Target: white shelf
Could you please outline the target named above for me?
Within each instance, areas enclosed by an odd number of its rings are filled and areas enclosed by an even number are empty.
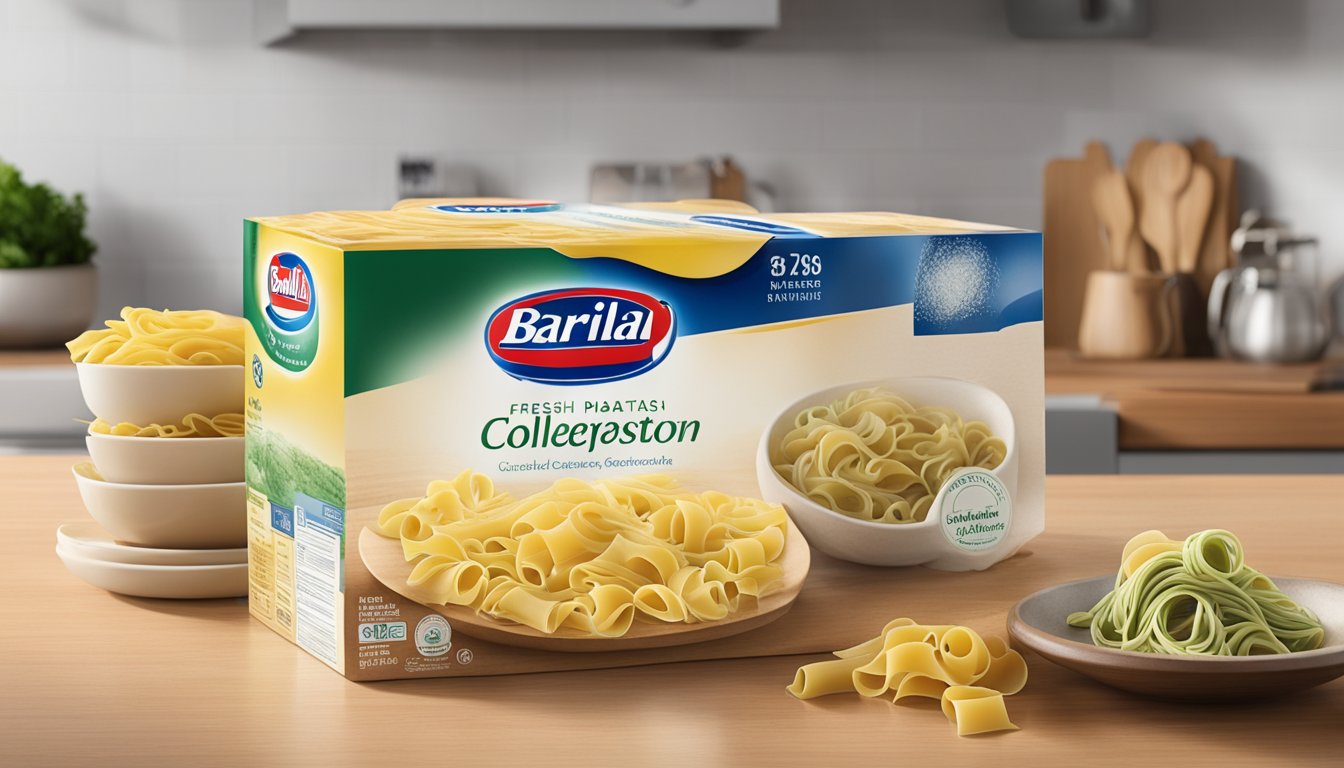
[[[650,30],[722,30],[741,31],[775,29],[779,24],[779,0],[255,0],[258,38],[268,45],[303,30],[436,29],[593,30],[597,29]]]

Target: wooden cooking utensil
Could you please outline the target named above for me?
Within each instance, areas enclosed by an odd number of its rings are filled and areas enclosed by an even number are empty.
[[[1085,145],[1083,157],[1090,167],[1097,170],[1111,170],[1113,167],[1113,162],[1107,147],[1103,142],[1097,141],[1090,141]]]
[[[1145,137],[1134,144],[1127,159],[1124,171],[1130,187],[1136,213],[1141,213],[1143,206],[1142,192],[1143,188],[1143,169],[1151,152],[1159,143],[1153,139]]]
[[[1213,351],[1207,328],[1206,298],[1195,276],[1214,195],[1214,176],[1206,167],[1195,165],[1191,170],[1189,183],[1177,200],[1175,217],[1178,241],[1177,264],[1177,325],[1180,330],[1180,342],[1175,346],[1188,356],[1205,356]]]
[[[1146,252],[1135,227],[1135,213],[1127,179],[1123,173],[1113,169],[1099,177],[1093,185],[1092,198],[1095,210],[1105,230],[1110,257],[1109,268],[1115,271],[1132,270],[1136,264],[1142,266],[1146,260]]]
[[[1088,145],[1082,158],[1058,158],[1047,162],[1043,175],[1043,244],[1045,267],[1045,342],[1048,347],[1072,349],[1076,347],[1085,284],[1089,273],[1106,267],[1107,257],[1099,234],[1100,224],[1091,203],[1092,186],[1097,178],[1112,169],[1109,153],[1103,144],[1093,142]]]
[[[1177,259],[1179,240],[1176,223],[1176,211],[1177,199],[1189,182],[1192,168],[1191,154],[1182,144],[1165,142],[1152,149],[1143,165],[1142,182],[1143,207],[1140,212],[1140,232],[1157,254],[1163,272],[1172,274],[1178,271]]]
[[[1192,274],[1196,272],[1215,192],[1213,175],[1205,166],[1193,166],[1188,185],[1177,200],[1176,215],[1176,224],[1178,239],[1177,265],[1179,272]]]
[[[724,157],[720,160],[711,162],[710,197],[716,199],[746,201],[747,197],[747,185],[745,175],[741,168],[729,157]]]
[[[1149,155],[1159,142],[1150,138],[1144,138],[1137,141],[1131,149],[1124,170],[1125,176],[1128,183],[1136,224],[1143,209],[1142,181],[1143,169]],[[1138,244],[1135,250],[1131,251],[1129,269],[1133,274],[1145,274],[1152,270],[1152,260],[1148,246],[1141,237],[1137,236]]]
[[[1214,196],[1207,229],[1196,273],[1196,278],[1204,294],[1208,294],[1214,278],[1219,272],[1231,266],[1230,238],[1239,218],[1239,212],[1236,173],[1236,158],[1228,156],[1219,156],[1217,147],[1209,140],[1201,138],[1192,143],[1191,150],[1194,164],[1209,168],[1214,180]]]

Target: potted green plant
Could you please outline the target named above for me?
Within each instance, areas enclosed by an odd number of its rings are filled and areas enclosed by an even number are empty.
[[[0,348],[37,347],[60,344],[87,328],[96,303],[96,272],[91,260],[96,245],[85,235],[87,208],[80,193],[68,198],[44,183],[27,184],[15,167],[0,160]]]

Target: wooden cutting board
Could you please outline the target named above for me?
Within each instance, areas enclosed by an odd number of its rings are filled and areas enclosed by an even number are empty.
[[[1091,142],[1086,147],[1083,158],[1062,158],[1049,161],[1045,166],[1043,184],[1044,314],[1045,343],[1047,347],[1076,349],[1082,310],[1083,290],[1088,272],[1107,267],[1106,251],[1101,234],[1101,223],[1092,206],[1093,188],[1097,179],[1113,168],[1109,152],[1103,143]]]
[[[359,534],[359,554],[370,573],[386,587],[445,616],[456,630],[478,638],[511,646],[566,653],[659,648],[697,643],[729,637],[761,627],[783,616],[801,592],[810,564],[810,547],[790,518],[788,522],[788,543],[777,564],[783,572],[781,583],[764,597],[744,604],[740,610],[723,619],[690,624],[637,621],[624,636],[600,637],[564,630],[548,634],[520,624],[497,620],[464,606],[432,604],[435,595],[421,586],[410,585],[406,582],[413,565],[405,560],[400,541],[386,538],[366,528]]]

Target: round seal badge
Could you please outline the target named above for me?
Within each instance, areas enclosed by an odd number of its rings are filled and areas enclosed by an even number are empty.
[[[437,614],[430,614],[419,621],[415,627],[414,639],[417,650],[423,657],[437,657],[446,654],[451,647],[451,627],[445,618]]]
[[[979,552],[992,549],[1006,537],[1011,525],[1012,501],[1007,489],[999,479],[989,471],[978,468],[967,468],[956,471],[946,483],[941,494],[939,516],[944,536],[954,546],[964,551]]]

